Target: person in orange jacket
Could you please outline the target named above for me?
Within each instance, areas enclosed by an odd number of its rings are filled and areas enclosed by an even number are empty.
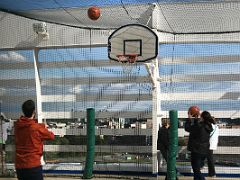
[[[35,111],[35,103],[31,100],[26,100],[22,105],[22,111],[24,115],[19,118],[15,123],[14,129],[15,135],[15,145],[16,149],[15,162],[15,166],[18,180],[43,180],[43,176],[41,162],[41,158],[43,154],[43,140],[54,140],[54,134],[47,129],[44,123],[38,123],[35,117],[36,112]]]

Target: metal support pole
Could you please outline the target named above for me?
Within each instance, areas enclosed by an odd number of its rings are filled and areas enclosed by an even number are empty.
[[[161,104],[160,93],[161,91],[160,86],[160,82],[158,81],[159,77],[158,59],[156,58],[150,63],[145,63],[145,65],[150,77],[151,77],[152,85],[152,101],[153,105],[152,112],[152,168],[153,166],[152,171],[153,174],[157,174],[158,172],[158,168],[157,149],[157,137],[159,126],[160,125],[161,127]]]
[[[42,118],[43,120],[42,113],[42,101],[41,86],[40,77],[38,63],[38,54],[39,50],[38,49],[34,49],[33,60],[34,58],[34,62],[35,78],[36,89],[37,105],[37,112],[38,118],[37,116],[38,122],[38,123],[42,123],[43,122]]]
[[[170,120],[170,136],[169,140],[170,140],[167,164],[167,174],[168,180],[176,180],[176,159],[178,148],[178,115],[176,110],[172,110],[169,112]]]
[[[87,151],[86,162],[83,177],[83,179],[90,179],[94,176],[92,174],[94,161],[95,147],[95,109],[93,108],[88,108],[87,111]]]

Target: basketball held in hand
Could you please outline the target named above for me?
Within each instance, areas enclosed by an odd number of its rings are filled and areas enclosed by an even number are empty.
[[[198,117],[200,114],[200,108],[197,106],[191,106],[188,111],[190,115],[194,117]]]
[[[95,21],[95,20],[99,19],[100,15],[101,15],[100,8],[96,6],[92,6],[94,7],[90,7],[88,10],[88,16],[90,19]]]

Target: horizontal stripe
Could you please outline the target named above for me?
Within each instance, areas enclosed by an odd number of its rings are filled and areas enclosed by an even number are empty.
[[[149,77],[147,76],[129,76],[127,77],[123,76],[121,77],[113,77],[105,78],[92,77],[86,78],[87,77],[75,78],[56,78],[42,79],[41,82],[42,85],[69,85],[88,84],[105,84],[126,83],[149,83],[151,82]],[[34,87],[35,85],[35,79],[10,79],[6,80],[0,80],[1,87],[2,86],[13,87],[32,87],[30,86]]]
[[[152,129],[150,129],[151,125],[148,129],[134,128],[115,129],[105,128],[101,128],[96,126],[95,133],[98,137],[98,135],[113,136],[152,136]],[[50,130],[56,135],[64,135],[77,136],[81,135],[85,136],[87,135],[87,131],[86,127],[82,129],[80,128],[68,128],[62,127],[64,128],[51,128]],[[236,137],[240,136],[240,133],[239,128],[224,128],[220,127],[219,132],[219,136],[228,137]],[[184,130],[183,128],[179,128],[178,131],[178,137],[180,138],[189,136],[189,133]],[[239,155],[240,153],[240,147],[239,149]],[[224,151],[224,146],[223,149]],[[238,150],[233,150],[236,151]],[[230,151],[229,152],[231,155]]]
[[[111,152],[118,153],[126,153],[126,152],[130,153],[134,153],[143,154],[147,153],[151,154],[152,152],[152,146],[129,146],[111,145],[96,145],[95,148],[95,153],[113,153]],[[84,145],[44,145],[44,152],[87,152],[87,147]],[[239,155],[240,153],[240,148],[238,147],[231,147],[231,148],[227,146],[219,146],[218,149],[213,153],[215,154],[234,155],[234,154]],[[6,145],[6,151],[14,151],[15,147],[14,145]],[[186,146],[180,147],[186,150],[184,151],[187,151],[187,147]]]
[[[164,65],[167,64],[192,64],[205,63],[209,64],[208,63],[214,64],[212,63],[233,63],[240,62],[240,55],[213,55],[211,56],[195,56],[185,57],[187,56],[181,57],[164,57],[159,59],[159,63]]]
[[[126,110],[118,111],[114,111],[96,112],[96,118],[148,118],[152,119],[152,112],[151,108],[149,109],[144,110],[146,111],[124,111]],[[42,116],[43,116],[44,119],[61,119],[84,118],[86,117],[86,113],[85,111],[79,112],[63,112],[60,111],[56,112],[43,112]],[[240,117],[240,111],[228,110],[230,111],[222,110],[217,111],[211,110],[211,115],[215,117],[216,118],[230,118],[234,119]],[[23,113],[19,112],[4,112],[7,118],[17,119]],[[178,111],[178,118],[187,118],[187,111]],[[158,114],[158,117],[162,117],[167,118],[169,117],[169,111],[163,111]]]

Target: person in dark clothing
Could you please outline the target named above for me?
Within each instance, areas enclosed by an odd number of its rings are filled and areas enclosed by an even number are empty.
[[[210,142],[209,144],[210,134],[212,130],[213,130],[210,122],[202,118],[202,114],[201,113],[201,118],[199,120],[198,115],[194,117],[193,118],[189,111],[188,113],[188,117],[189,117],[185,124],[185,130],[190,133],[189,134],[188,149],[191,153],[191,164],[194,174],[194,180],[205,180],[205,178],[201,172],[202,161],[206,158],[209,150]]]
[[[207,155],[208,172],[208,176],[211,177],[215,177],[216,175],[215,167],[214,162],[213,151],[216,150],[217,150],[218,143],[219,129],[217,124],[215,118],[211,116],[211,115],[208,111],[204,111],[202,114],[202,118],[205,120],[209,121],[211,123],[213,130],[210,134],[210,144],[209,151]],[[204,167],[204,160],[202,164]]]
[[[170,125],[168,121],[169,120],[164,119],[162,122],[162,127],[159,128],[158,134],[157,145],[157,149],[160,150],[161,153],[165,161],[167,162],[168,158],[169,144],[169,140],[170,134],[169,136],[170,130],[169,132]],[[160,162],[160,158],[158,155],[158,162]],[[165,179],[166,180],[167,180],[167,173]],[[176,179],[177,180],[178,180],[177,176]]]
[[[157,145],[157,149],[160,150],[161,153],[166,162],[167,162],[167,153],[169,146],[169,126],[170,126],[167,120],[164,120],[162,124],[162,127],[159,128],[158,135]]]

